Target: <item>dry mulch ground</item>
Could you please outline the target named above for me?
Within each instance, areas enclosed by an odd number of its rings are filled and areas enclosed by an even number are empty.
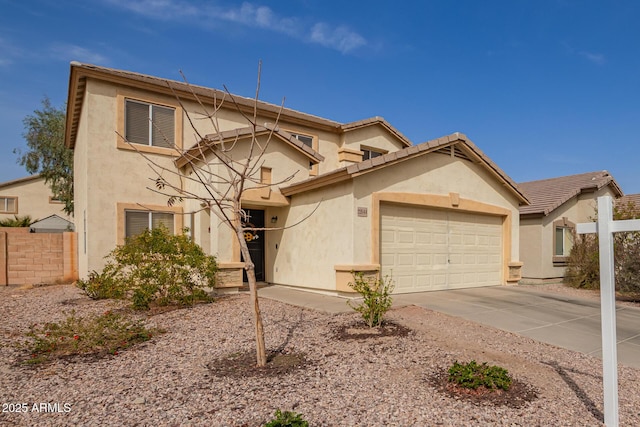
[[[30,411],[18,413],[6,410],[0,414],[0,425],[51,425],[260,426],[271,419],[276,408],[302,413],[312,426],[397,426],[432,425],[579,426],[603,424],[601,360],[414,306],[389,311],[387,328],[373,333],[358,325],[358,314],[329,315],[268,300],[261,300],[267,346],[271,357],[268,367],[256,370],[252,318],[247,295],[235,295],[186,309],[166,311],[159,310],[145,318],[149,326],[162,328],[168,332],[113,356],[102,358],[65,358],[36,368],[18,363],[24,354],[13,345],[32,323],[61,320],[71,308],[79,315],[122,309],[121,303],[89,300],[71,285],[32,289],[0,288],[0,371],[0,404],[26,403]],[[494,394],[486,391],[462,392],[444,381],[444,373],[454,361],[466,362],[472,359],[507,368],[517,384],[509,392]],[[640,426],[640,370],[620,366],[619,372],[621,425]],[[34,411],[32,404],[43,404],[70,411]]]

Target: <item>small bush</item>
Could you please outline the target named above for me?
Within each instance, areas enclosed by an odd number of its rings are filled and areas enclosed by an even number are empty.
[[[21,216],[14,215],[14,218],[7,218],[0,220],[0,227],[28,227],[34,222],[29,215]]]
[[[461,364],[456,361],[449,370],[449,382],[454,382],[460,386],[465,388],[476,389],[482,387],[493,390],[497,389],[508,390],[512,383],[512,379],[506,369],[496,366],[488,366],[486,362],[479,365],[472,359],[469,363]]]
[[[393,292],[394,286],[390,278],[386,277],[384,279],[374,278],[365,279],[363,272],[353,273],[354,279],[354,283],[347,284],[362,296],[363,300],[362,304],[355,305],[350,301],[346,302],[351,308],[360,313],[369,327],[376,327],[382,325],[384,314],[392,307],[392,300],[391,293]]]
[[[64,321],[31,326],[26,334],[27,340],[22,345],[31,356],[27,363],[40,363],[53,358],[72,355],[101,354],[117,354],[119,350],[125,349],[137,343],[151,339],[152,335],[162,331],[146,328],[141,321],[133,321],[119,314],[108,311],[101,315],[90,317],[77,317],[73,311]]]
[[[574,238],[574,243],[569,257],[565,274],[565,283],[571,287],[590,289],[600,289],[599,242],[596,234],[587,234]],[[640,232],[622,232],[614,234],[614,256],[615,290],[628,295],[640,295],[640,283],[638,279],[640,272]],[[613,212],[614,220],[639,219],[640,211],[632,202],[628,204],[615,204]]]
[[[274,418],[265,425],[265,427],[308,427],[309,423],[305,420],[303,418],[302,414],[298,414],[294,412],[286,411],[284,413],[278,408],[275,413]]]
[[[204,288],[214,286],[217,267],[215,258],[204,253],[202,249],[185,235],[173,235],[165,227],[161,226],[127,239],[125,244],[114,249],[107,257],[107,264],[101,273],[92,272],[87,280],[80,280],[77,284],[92,298],[99,299],[103,298],[130,299],[135,309],[148,309],[150,304],[163,305],[189,305],[199,301],[211,301]]]

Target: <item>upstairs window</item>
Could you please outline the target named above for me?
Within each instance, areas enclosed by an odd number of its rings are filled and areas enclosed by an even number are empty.
[[[125,102],[125,137],[129,142],[149,146],[167,148],[173,148],[175,141],[175,109],[173,108],[126,99]]]
[[[174,213],[147,211],[139,211],[125,210],[125,237],[129,238],[137,235],[143,232],[147,229],[153,229],[163,225],[168,229],[172,235],[174,232]]]
[[[304,144],[313,149],[313,138],[312,136],[295,133],[291,133],[292,136]]]
[[[13,213],[13,214],[17,213],[17,197],[0,197],[0,213]]]
[[[312,136],[296,133],[290,133],[294,138],[301,142],[308,147],[313,149],[313,138]],[[309,162],[309,169],[311,170],[314,166],[313,162]]]
[[[373,149],[361,147],[361,151],[363,152],[363,161],[365,161],[377,157],[381,156],[385,154],[385,152],[379,151]]]

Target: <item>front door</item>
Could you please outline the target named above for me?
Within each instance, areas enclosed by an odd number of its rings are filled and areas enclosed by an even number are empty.
[[[254,264],[256,280],[260,282],[265,280],[265,264],[264,260],[265,244],[265,234],[264,230],[247,230],[245,233],[245,240],[246,240],[251,258]],[[244,209],[247,214],[247,219],[244,225],[246,227],[265,228],[265,214],[264,210]],[[249,282],[245,271],[243,271],[243,282]]]

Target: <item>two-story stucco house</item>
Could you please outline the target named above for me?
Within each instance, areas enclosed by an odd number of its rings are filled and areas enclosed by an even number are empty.
[[[73,218],[63,211],[64,204],[53,197],[51,191],[44,178],[37,174],[13,180],[0,183],[0,220],[28,216],[34,221],[55,217],[61,224],[65,224],[64,230],[67,226],[72,226]]]
[[[79,252],[79,270],[81,278],[103,266],[103,257],[127,236],[161,223],[178,232],[186,226],[195,241],[219,260],[221,286],[239,286],[242,282],[242,266],[239,247],[231,231],[212,213],[190,199],[168,206],[167,197],[149,190],[156,176],[139,150],[159,166],[188,176],[190,152],[208,153],[192,128],[192,122],[200,135],[217,133],[210,121],[202,120],[203,112],[195,97],[208,106],[217,105],[218,141],[233,141],[233,159],[244,159],[252,134],[242,113],[251,114],[256,106],[260,127],[255,137],[260,141],[271,138],[260,168],[266,182],[278,182],[296,172],[291,181],[266,191],[258,188],[246,192],[242,202],[254,227],[278,227],[278,231],[261,232],[251,248],[259,281],[333,292],[350,292],[351,271],[376,272],[393,277],[397,293],[504,284],[520,280],[519,237],[519,206],[529,202],[514,182],[463,134],[457,133],[415,145],[382,118],[376,117],[352,123],[341,123],[293,110],[237,96],[234,104],[220,91],[135,73],[73,62],[71,66],[65,143],[75,151],[75,213]],[[182,182],[178,176],[166,176],[176,185],[196,185],[191,181]],[[135,150],[123,137],[135,144]]]

